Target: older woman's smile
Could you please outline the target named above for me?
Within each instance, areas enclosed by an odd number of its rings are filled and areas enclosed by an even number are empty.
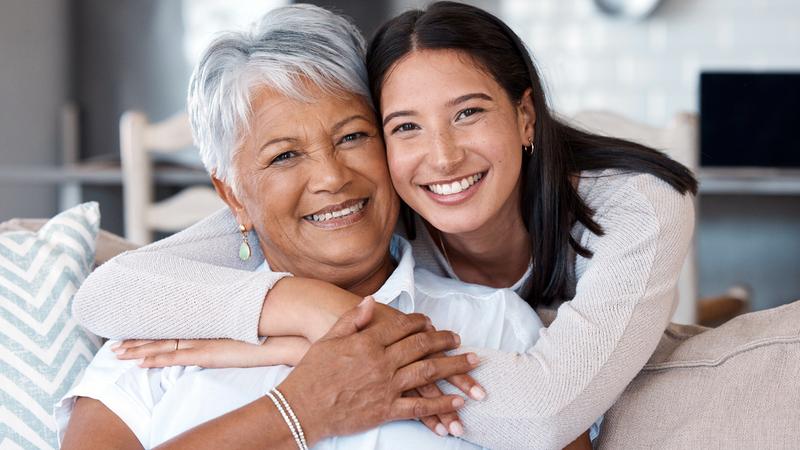
[[[315,226],[327,229],[334,229],[350,225],[359,221],[365,217],[365,209],[368,203],[369,198],[357,198],[334,205],[330,205],[323,208],[312,214],[304,216],[304,219],[310,222]]]

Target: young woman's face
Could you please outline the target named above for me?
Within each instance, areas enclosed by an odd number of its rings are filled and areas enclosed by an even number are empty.
[[[506,214],[519,214],[519,182],[522,159],[522,146],[527,144],[533,133],[534,112],[532,108],[513,103],[501,86],[467,54],[450,50],[424,50],[412,52],[393,66],[383,84],[381,98],[383,126],[392,181],[399,195],[417,212],[436,228],[447,233],[465,233],[477,230],[493,220],[507,220]]]

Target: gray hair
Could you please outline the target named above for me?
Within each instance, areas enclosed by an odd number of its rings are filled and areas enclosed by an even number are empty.
[[[306,83],[310,83],[327,94],[340,96],[344,93],[352,93],[363,96],[371,106],[365,63],[365,41],[359,30],[345,18],[317,6],[298,4],[275,9],[267,13],[246,32],[227,32],[218,37],[203,54],[191,77],[188,94],[188,109],[193,136],[207,171],[236,189],[237,185],[232,167],[234,152],[240,145],[244,132],[248,131],[251,112],[251,97],[257,88],[265,85],[286,96],[303,101],[311,101]]]

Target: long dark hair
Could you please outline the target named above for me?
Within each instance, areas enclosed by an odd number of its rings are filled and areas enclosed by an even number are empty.
[[[531,237],[531,253],[534,257],[532,286],[526,300],[531,306],[546,305],[565,298],[567,291],[570,249],[587,258],[592,256],[592,252],[573,239],[569,231],[577,221],[596,235],[603,235],[603,229],[593,218],[594,213],[578,194],[569,177],[584,170],[612,169],[651,174],[665,181],[681,194],[696,194],[697,182],[690,170],[658,151],[627,140],[597,135],[571,127],[554,117],[549,109],[539,74],[526,47],[517,35],[502,21],[486,11],[464,4],[444,1],[431,4],[426,10],[414,10],[403,13],[382,26],[371,41],[367,55],[367,62],[371,93],[379,111],[382,85],[387,73],[398,60],[416,49],[451,49],[467,53],[500,84],[513,102],[519,102],[527,89],[532,87],[532,98],[536,114],[533,156],[523,157],[521,188],[521,211],[525,225]],[[413,226],[407,230],[412,240],[415,234]],[[414,214],[406,205],[404,214]],[[407,229],[414,222],[405,219]]]

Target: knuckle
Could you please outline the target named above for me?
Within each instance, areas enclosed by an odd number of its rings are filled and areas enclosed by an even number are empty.
[[[409,328],[413,325],[413,314],[401,314],[403,313],[394,315],[394,321],[397,326],[404,329]]]
[[[428,350],[430,346],[430,341],[429,336],[423,333],[417,333],[412,337],[412,341],[415,349],[419,351],[420,353],[425,354]]]
[[[437,369],[431,360],[424,360],[420,362],[419,373],[420,378],[424,381],[430,384],[436,381]]]
[[[414,417],[423,417],[429,415],[425,404],[422,399],[416,399],[414,403],[412,410]]]
[[[419,393],[424,396],[426,397],[430,397],[436,395],[438,389],[434,386],[436,385],[428,384],[422,386],[418,388]]]

